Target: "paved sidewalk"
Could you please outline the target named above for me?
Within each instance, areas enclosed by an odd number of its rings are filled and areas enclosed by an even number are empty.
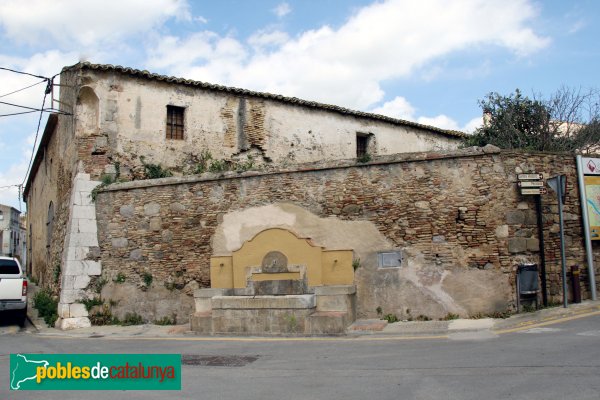
[[[600,315],[600,301],[586,301],[582,303],[570,305],[568,308],[556,307],[514,315],[506,319],[459,319],[447,321],[422,321],[400,322],[389,324],[380,320],[358,320],[349,328],[345,339],[394,338],[432,338],[447,338],[457,340],[464,340],[485,339],[495,337],[500,334],[525,330],[540,326],[550,325],[574,319],[595,315]],[[37,330],[36,334],[42,336],[63,337],[98,338],[138,338],[142,339],[161,338],[196,339],[207,338],[228,340],[261,339],[256,337],[238,336],[205,336],[189,331],[189,324],[162,326],[148,324],[131,326],[121,326],[115,325],[101,326],[65,331],[46,327],[42,320],[35,320]],[[270,336],[263,339],[273,340],[282,339],[297,340],[303,337],[274,337]]]

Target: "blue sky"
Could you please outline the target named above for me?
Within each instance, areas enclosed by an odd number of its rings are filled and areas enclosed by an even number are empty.
[[[548,95],[563,85],[586,88],[599,87],[600,48],[596,42],[600,35],[600,2],[593,0],[567,1],[495,0],[358,0],[250,1],[232,0],[210,1],[174,0],[1,0],[0,5],[0,66],[46,76],[58,74],[62,67],[83,60],[129,66],[158,73],[304,98],[392,116],[446,128],[471,131],[481,123],[481,111],[477,102],[492,90],[506,95],[519,88],[526,94],[539,93]],[[16,187],[5,187],[23,182],[33,147],[38,114],[0,118],[0,202],[19,207]],[[4,101],[34,107],[41,106],[44,86],[38,86],[0,99]],[[39,81],[33,78],[0,71],[0,96]],[[0,104],[0,114],[15,112],[15,108]]]

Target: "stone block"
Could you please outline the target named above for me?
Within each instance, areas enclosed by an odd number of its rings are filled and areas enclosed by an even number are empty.
[[[507,238],[509,235],[509,229],[508,225],[501,225],[496,228],[495,233],[497,238]]]
[[[74,205],[72,209],[72,212],[71,217],[74,219],[91,219],[95,220],[96,218],[96,211],[95,206],[91,205],[93,206]]]
[[[349,295],[335,295],[331,296],[316,296],[316,306],[317,312],[325,311],[346,312],[351,312],[352,303]]]
[[[512,225],[523,224],[525,220],[525,217],[523,211],[517,210],[513,211],[510,211],[506,213],[506,220],[507,224]]]
[[[535,238],[529,238],[528,237],[526,246],[528,251],[536,252],[540,251],[539,246],[539,240]]]
[[[59,303],[58,305],[57,312],[59,318],[69,318],[70,316],[70,304],[63,303]]]
[[[77,261],[85,259],[89,250],[88,251],[88,247],[75,246],[71,246],[67,248],[66,255],[66,260],[69,261]]]
[[[69,313],[71,318],[86,317],[88,316],[88,312],[86,309],[85,305],[80,303],[74,303],[69,305]]]
[[[195,302],[195,311],[198,313],[202,313],[211,312],[212,310],[212,302],[211,298],[203,297],[196,297],[194,298]]]
[[[84,274],[84,266],[82,261],[72,260],[67,260],[63,267],[62,273],[66,276],[71,275],[80,275]]]
[[[172,241],[173,237],[173,233],[169,230],[163,230],[161,233],[161,237],[163,242],[168,243]]]
[[[429,202],[425,201],[418,201],[414,203],[414,204],[416,208],[426,210],[430,209],[430,205]]]
[[[99,181],[90,181],[78,180],[75,184],[74,190],[77,192],[83,193],[87,193],[87,194],[91,193],[93,189],[102,183]]]
[[[356,293],[356,285],[333,285],[331,286],[320,286],[314,287],[314,291],[315,295],[320,296],[345,295],[350,295]]]
[[[527,225],[536,225],[537,223],[537,215],[535,211],[531,210],[527,210],[525,211],[524,212],[524,224]]]
[[[212,334],[213,331],[212,316],[210,313],[195,313],[190,316],[190,329],[195,332],[203,334]]]
[[[96,234],[97,232],[97,224],[95,219],[78,219],[78,232],[83,233],[92,233]]]
[[[81,299],[82,299],[83,294],[84,294],[82,290],[76,289],[64,289],[61,291],[60,298],[60,302],[63,303],[74,303]]]
[[[206,288],[201,288],[203,289],[198,289],[194,291],[194,297],[197,298],[211,298],[215,296],[226,296],[230,293],[231,289],[226,289]]]
[[[61,289],[68,289],[70,290],[75,289],[75,275],[69,275],[63,274],[62,279],[61,285]]]
[[[76,318],[62,318],[57,320],[56,327],[62,330],[69,330],[83,328],[88,328],[92,326],[88,317],[78,317]]]
[[[93,206],[95,205],[90,192],[76,192],[79,197],[78,201],[77,199],[77,204],[84,206]]]
[[[515,232],[515,236],[520,237],[524,237],[528,238],[532,236],[533,232],[533,230],[531,229],[520,229]]]
[[[94,246],[98,246],[97,233],[90,233],[72,232],[70,236],[69,246],[89,247]]]
[[[329,334],[327,335],[344,334],[348,325],[352,322],[347,320],[346,313],[340,312],[315,312],[308,317],[305,330],[307,334],[318,335]]]
[[[160,204],[153,202],[152,203],[148,203],[144,205],[144,214],[147,216],[154,216],[159,214],[160,210]]]
[[[306,292],[306,284],[304,280],[296,280],[289,279],[285,280],[275,280],[255,281],[251,282],[254,294],[259,296],[264,295],[300,295]]]
[[[89,284],[91,278],[87,275],[81,275],[79,276],[74,276],[74,289],[85,289]]]
[[[85,260],[83,262],[82,260],[83,268],[83,273],[88,275],[93,276],[101,275],[102,268],[101,267],[101,261]]]
[[[525,210],[529,209],[529,204],[526,202],[520,202],[519,204],[518,202],[517,208],[520,210]]]
[[[150,223],[149,228],[153,231],[160,231],[162,228],[162,219],[159,217],[154,217],[150,219]]]
[[[446,241],[446,240],[445,236],[441,235],[434,235],[432,238],[432,242],[435,243],[445,243]]]
[[[527,240],[529,239],[523,238],[512,238],[508,240],[508,249],[510,253],[518,253],[525,252],[527,249]]]
[[[130,252],[130,256],[129,257],[131,260],[138,261],[142,259],[143,258],[142,251],[141,249],[135,249]]]
[[[176,202],[170,204],[170,210],[173,212],[177,213],[181,213],[185,211],[186,209],[186,207],[182,204],[178,202]]]
[[[119,211],[120,215],[124,217],[125,218],[130,218],[134,216],[135,212],[133,205],[129,204],[121,206]]]
[[[119,237],[121,238],[112,238],[111,241],[112,247],[117,248],[126,248],[128,245],[128,239],[123,237]]]
[[[258,296],[254,297],[246,296],[216,296],[212,298],[212,305],[213,311],[216,309],[308,309],[316,307],[316,300],[315,295],[287,295],[285,296]]]

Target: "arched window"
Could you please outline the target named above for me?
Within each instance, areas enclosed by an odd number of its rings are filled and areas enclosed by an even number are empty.
[[[46,247],[49,248],[52,240],[53,227],[54,217],[54,206],[52,202],[50,202],[48,210],[47,224],[47,238],[46,236],[47,242]]]
[[[2,211],[0,211],[0,221],[4,220],[4,216]]]

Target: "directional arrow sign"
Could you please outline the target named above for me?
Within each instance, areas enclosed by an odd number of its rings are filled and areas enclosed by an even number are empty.
[[[518,184],[518,186],[523,188],[528,187],[542,187],[544,186],[544,182],[542,181],[519,181]]]
[[[531,173],[533,174],[518,174],[517,177],[519,181],[524,180],[542,180],[544,175],[536,173]]]
[[[547,193],[547,189],[544,187],[538,187],[536,188],[521,188],[521,194],[524,195],[540,195],[545,194]]]

